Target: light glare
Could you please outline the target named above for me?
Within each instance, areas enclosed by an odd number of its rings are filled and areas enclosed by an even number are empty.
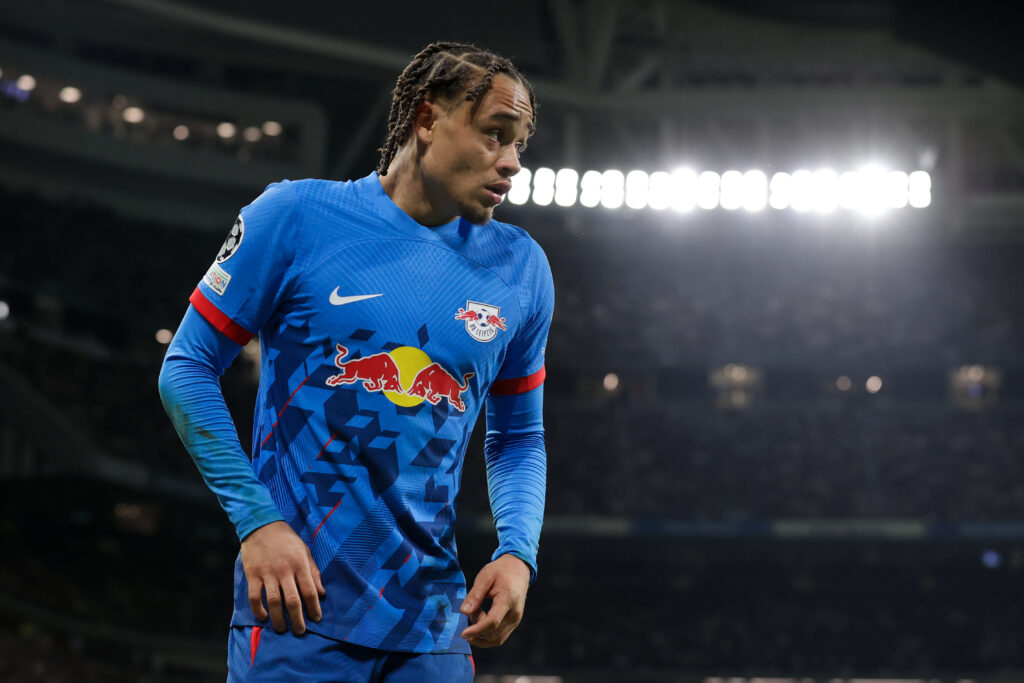
[[[651,174],[649,180],[648,206],[652,209],[657,210],[664,210],[670,206],[672,187],[672,178],[667,172],[658,171]]]
[[[16,80],[16,86],[21,90],[28,92],[30,92],[35,89],[37,83],[35,78],[32,75],[24,74]]]
[[[674,210],[681,212],[690,212],[697,206],[699,179],[695,171],[685,168],[674,170],[671,176],[671,205]]]
[[[578,183],[579,178],[578,172],[573,169],[562,168],[556,173],[555,180],[555,201],[559,206],[566,207],[570,207],[574,205],[577,197]]]
[[[621,207],[624,201],[624,183],[625,179],[623,173],[618,170],[606,170],[601,177],[601,203],[605,208],[614,209]]]
[[[132,106],[125,108],[122,115],[125,122],[134,124],[141,123],[145,117],[145,113],[141,108]]]
[[[507,196],[508,201],[515,205],[523,205],[529,200],[530,192],[530,183],[532,176],[531,170],[527,168],[521,168],[518,174],[511,178],[512,186]]]
[[[579,200],[581,205],[590,208],[596,207],[601,202],[601,196],[602,174],[597,171],[586,171],[583,176],[580,183],[581,189]]]
[[[263,133],[271,137],[279,136],[283,131],[282,125],[278,122],[270,120],[265,122],[262,127]]]
[[[711,171],[706,171],[701,173],[698,178],[697,195],[697,206],[708,211],[715,208],[719,205],[719,194],[721,177],[718,173]]]
[[[174,128],[172,134],[175,139],[179,141],[184,141],[189,137],[190,133],[189,128],[185,125],[181,124]]]
[[[236,132],[236,127],[233,123],[225,121],[218,124],[216,128],[217,135],[223,139],[229,139],[235,136]]]
[[[744,193],[743,208],[748,211],[753,212],[757,212],[763,210],[767,204],[768,198],[768,183],[766,174],[759,170],[749,170],[744,175]]]
[[[549,168],[543,167],[537,169],[534,174],[532,199],[534,203],[540,206],[546,206],[550,205],[554,197],[554,185],[556,176],[555,171]]]
[[[634,209],[645,209],[648,203],[649,185],[649,177],[647,173],[641,170],[632,170],[626,177],[625,184],[626,188],[625,201],[627,206]]]
[[[66,103],[71,104],[77,103],[81,99],[82,93],[78,88],[71,86],[67,86],[62,88],[58,95],[60,100]]]

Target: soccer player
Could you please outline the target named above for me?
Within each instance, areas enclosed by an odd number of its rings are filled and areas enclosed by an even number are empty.
[[[542,421],[543,354],[553,307],[552,277],[542,249],[522,229],[493,220],[491,212],[509,190],[537,116],[533,89],[510,61],[471,45],[434,42],[417,55],[398,78],[378,170],[356,181],[299,180],[274,183],[241,212],[226,241],[197,288],[164,360],[159,383],[162,400],[184,444],[240,536],[228,656],[229,681],[470,681],[474,670],[470,648],[502,645],[521,620],[528,586],[534,579],[544,503],[546,462]],[[483,406],[488,419],[485,452],[489,494],[500,543],[467,592],[454,541],[455,507],[468,437]],[[244,454],[217,380],[248,340],[258,334],[262,354],[251,460]]]

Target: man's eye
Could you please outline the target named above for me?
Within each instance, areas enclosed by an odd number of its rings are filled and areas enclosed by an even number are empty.
[[[488,132],[488,137],[496,141],[500,141],[500,137],[501,133],[499,130],[493,130]]]

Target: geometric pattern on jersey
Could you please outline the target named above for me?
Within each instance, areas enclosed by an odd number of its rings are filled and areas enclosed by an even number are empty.
[[[386,196],[375,173],[359,181],[344,183],[314,180],[276,183],[242,211],[246,236],[230,259],[218,264],[230,277],[221,295],[202,280],[191,300],[201,315],[240,344],[247,334],[259,333],[262,357],[253,440],[253,467],[286,520],[311,549],[327,589],[317,633],[367,647],[404,652],[471,652],[459,633],[469,624],[458,608],[467,592],[454,537],[457,498],[469,435],[490,390],[526,391],[543,377],[543,352],[554,294],[544,253],[523,230],[494,221],[478,227],[461,220],[433,229],[416,224]],[[484,343],[467,331],[466,311],[471,302],[481,302],[500,324]],[[238,558],[233,626],[258,625],[248,602],[248,587]],[[489,322],[482,313],[474,329]]]

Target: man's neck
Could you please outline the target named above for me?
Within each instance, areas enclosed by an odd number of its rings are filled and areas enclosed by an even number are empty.
[[[397,158],[389,167],[386,175],[379,178],[385,192],[400,209],[418,223],[427,227],[436,227],[447,223],[456,218],[455,214],[442,209],[433,201],[429,185],[418,166],[407,158]]]

